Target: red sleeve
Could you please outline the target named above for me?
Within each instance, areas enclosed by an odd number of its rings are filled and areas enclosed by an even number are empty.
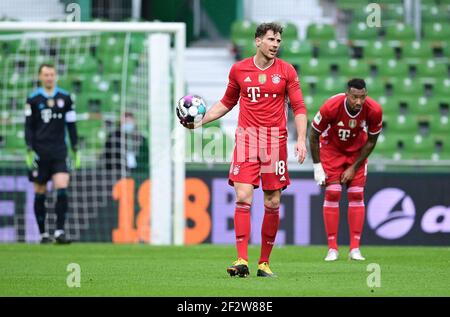
[[[240,95],[240,88],[238,83],[236,79],[236,69],[235,65],[233,65],[230,71],[229,76],[229,81],[224,95],[222,99],[221,98],[221,103],[225,105],[226,107],[230,109],[234,107],[237,103],[239,99]]]
[[[380,133],[382,129],[382,109],[380,105],[376,104],[376,107],[374,107],[374,111],[372,111],[368,117],[368,133],[373,135],[376,134]]]
[[[294,112],[294,116],[297,116],[299,114],[305,114],[306,116],[307,111],[304,102],[300,85],[299,79],[297,73],[292,65],[289,64],[288,71],[286,90],[290,100],[291,106]]]
[[[314,117],[313,121],[312,122],[312,127],[321,134],[328,126],[330,121],[330,116],[329,112],[328,105],[326,102],[320,109]]]

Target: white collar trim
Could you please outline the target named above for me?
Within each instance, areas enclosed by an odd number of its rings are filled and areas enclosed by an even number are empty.
[[[267,70],[269,68],[274,64],[275,60],[275,57],[272,61],[272,63],[265,68],[261,68],[257,65],[255,61],[256,55],[253,58],[253,62],[256,68],[257,67],[259,70],[263,71]]]
[[[345,98],[344,102],[344,106],[345,110],[349,117],[354,118],[358,116],[362,110],[364,105],[362,105],[360,110],[354,115],[351,115],[348,110],[346,106],[346,104],[347,98]]]

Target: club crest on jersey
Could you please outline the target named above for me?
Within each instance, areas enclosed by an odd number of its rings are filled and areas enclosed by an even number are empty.
[[[273,84],[279,84],[281,81],[281,76],[278,74],[274,74],[270,77],[272,77],[272,80]]]
[[[42,110],[41,111],[41,117],[43,122],[45,123],[49,123],[52,118],[52,110],[50,109],[44,109]]]
[[[258,81],[260,84],[264,84],[266,82],[267,78],[266,74],[259,74],[258,77]]]
[[[317,112],[317,113],[314,118],[314,122],[318,125],[320,124],[322,118],[320,112],[321,111]]]
[[[51,108],[55,105],[55,103],[54,99],[51,99],[51,98],[47,100],[47,106]]]
[[[60,99],[62,98],[58,99],[57,100],[57,105],[59,108],[63,108],[65,104],[64,99]]]
[[[363,128],[367,127],[366,126],[366,121],[364,120],[363,119],[360,123],[360,127]]]
[[[356,127],[357,123],[358,122],[354,119],[350,119],[349,122],[349,127],[353,129],[354,128]]]

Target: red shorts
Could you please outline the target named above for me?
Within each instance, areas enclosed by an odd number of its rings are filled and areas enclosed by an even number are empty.
[[[285,189],[290,183],[287,165],[287,146],[286,145],[275,148],[259,149],[246,147],[239,150],[237,146],[234,147],[233,160],[230,167],[229,176],[229,184],[233,186],[234,182],[252,184],[255,188],[259,188],[261,178],[262,190],[272,190]]]
[[[336,183],[340,183],[341,175],[349,166],[353,164],[360,155],[360,151],[352,153],[346,154],[339,151],[334,147],[329,145],[325,145],[321,144],[320,151],[320,159],[325,172],[327,176],[326,180],[326,184]],[[367,170],[367,166],[368,160],[366,159],[365,161],[356,172],[354,177],[351,182],[347,184],[348,187],[353,186],[359,186],[364,187],[366,182]]]

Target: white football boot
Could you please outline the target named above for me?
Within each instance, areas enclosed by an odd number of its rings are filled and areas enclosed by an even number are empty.
[[[338,250],[330,248],[328,251],[326,258],[324,260],[328,262],[331,261],[336,261],[338,258],[338,254],[339,256]]]
[[[359,249],[360,248],[355,248],[351,250],[349,254],[349,259],[352,260],[360,261],[364,261],[365,259],[362,255]]]

